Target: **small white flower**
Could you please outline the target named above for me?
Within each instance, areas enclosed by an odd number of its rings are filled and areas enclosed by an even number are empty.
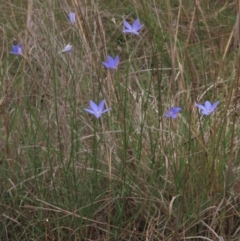
[[[62,53],[71,52],[72,48],[72,46],[69,42],[69,44],[65,46],[65,48],[59,53]]]

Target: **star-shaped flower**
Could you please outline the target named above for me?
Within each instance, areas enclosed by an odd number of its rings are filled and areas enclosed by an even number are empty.
[[[133,24],[132,27],[125,19],[124,22],[124,27],[125,27],[123,31],[123,33],[133,33],[131,34],[139,35],[139,33],[140,29],[144,26],[143,25],[142,23],[141,25],[139,19],[136,19]]]
[[[9,52],[12,54],[19,55],[23,55],[23,51],[22,46],[19,42],[17,45],[12,45],[12,51]]]
[[[180,111],[181,111],[181,108],[179,107],[172,107],[165,113],[165,117],[170,118],[174,118],[175,119]]]
[[[205,104],[206,105],[198,104],[196,102],[195,106],[196,106],[201,110],[203,115],[209,115],[213,112],[214,112],[219,102],[219,101],[216,102],[212,104],[208,101],[206,101]]]
[[[98,105],[91,100],[90,101],[90,105],[91,109],[87,108],[83,109],[87,112],[94,115],[97,119],[101,117],[102,114],[107,112],[110,111],[110,108],[108,108],[104,110],[103,110],[104,108],[105,100],[103,100],[98,104],[100,105]]]
[[[72,25],[73,24],[74,25],[76,21],[75,14],[76,13],[71,12],[68,14],[68,18]]]
[[[118,54],[115,58],[115,59],[112,57],[108,55],[108,58],[106,62],[102,62],[102,63],[106,68],[111,69],[116,69],[119,63],[119,58]]]
[[[71,52],[72,48],[72,46],[69,42],[69,44],[65,46],[65,48],[59,53],[62,53]]]

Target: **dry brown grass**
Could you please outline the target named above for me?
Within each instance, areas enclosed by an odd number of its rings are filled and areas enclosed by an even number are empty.
[[[238,125],[239,93],[238,21],[236,17],[236,1],[186,1],[155,0],[147,1],[126,0],[122,1],[34,1],[22,2],[11,0],[0,3],[1,14],[0,23],[0,66],[1,72],[0,95],[1,118],[0,129],[1,136],[0,141],[0,189],[2,194],[0,200],[0,240],[133,240],[173,240],[239,240],[239,180],[238,176],[239,156],[239,129]],[[97,102],[104,98],[111,112],[98,121],[83,111],[91,99]],[[131,22],[138,17],[145,25],[139,36],[122,35],[122,22],[125,18]],[[202,103],[206,100],[221,100],[216,113],[208,118],[199,115],[194,103]],[[118,54],[121,60],[117,71],[109,72],[100,64],[109,55],[114,56]],[[170,121],[162,116],[169,106],[182,106],[183,112],[176,120]],[[14,39],[23,44],[24,57],[13,57],[9,53]],[[72,27],[67,18],[69,11],[75,12],[77,17],[76,25]],[[67,43],[73,44],[73,53],[58,54]]]

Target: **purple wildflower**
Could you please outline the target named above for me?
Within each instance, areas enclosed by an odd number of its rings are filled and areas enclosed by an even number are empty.
[[[125,19],[124,22],[124,27],[125,27],[123,31],[123,33],[133,33],[131,34],[139,35],[139,33],[140,29],[144,26],[143,25],[142,23],[141,25],[139,19],[136,19],[133,24],[132,27]]]
[[[206,105],[198,104],[196,102],[195,106],[196,106],[201,110],[203,115],[209,115],[213,112],[214,112],[219,102],[219,101],[216,102],[212,104],[208,101],[206,101],[205,104]]]
[[[12,54],[19,55],[23,55],[23,51],[22,46],[19,42],[17,45],[12,45],[12,51],[9,52]]]
[[[119,63],[119,58],[118,54],[115,58],[115,59],[110,56],[108,56],[108,58],[106,62],[102,62],[102,63],[106,68],[111,69],[116,69]]]
[[[172,107],[165,113],[165,117],[170,118],[174,118],[175,119],[180,111],[181,111],[181,108],[179,107]]]
[[[103,110],[104,108],[105,100],[103,100],[98,104],[100,105],[98,105],[91,100],[90,101],[90,105],[91,109],[87,108],[83,109],[87,112],[94,115],[97,119],[101,117],[102,114],[107,112],[110,111],[110,108],[108,108],[104,110]]]
[[[68,18],[72,25],[73,24],[74,25],[76,21],[75,14],[76,13],[71,12],[68,14]]]

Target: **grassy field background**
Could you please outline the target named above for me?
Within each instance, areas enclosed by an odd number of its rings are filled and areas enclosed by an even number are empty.
[[[103,240],[120,241],[191,240],[234,241],[240,240],[240,156],[239,99],[240,67],[239,48],[240,24],[236,23],[239,6],[237,0],[120,0],[31,0],[27,1],[3,0],[0,4],[0,194],[0,241],[24,240],[33,241]],[[106,99],[106,106],[112,110],[98,119],[85,112],[90,100],[99,103],[102,99]],[[138,18],[145,25],[138,36],[122,33],[124,18],[131,23]],[[213,114],[204,117],[194,104],[207,101],[220,103]],[[120,63],[116,71],[107,70],[102,64],[108,55],[120,57]],[[179,106],[183,109],[176,119],[165,118],[164,114],[172,106]],[[12,44],[22,43],[24,56],[11,55]],[[76,24],[72,25],[67,17],[69,12],[76,12]],[[69,43],[73,44],[73,52],[58,54]]]

